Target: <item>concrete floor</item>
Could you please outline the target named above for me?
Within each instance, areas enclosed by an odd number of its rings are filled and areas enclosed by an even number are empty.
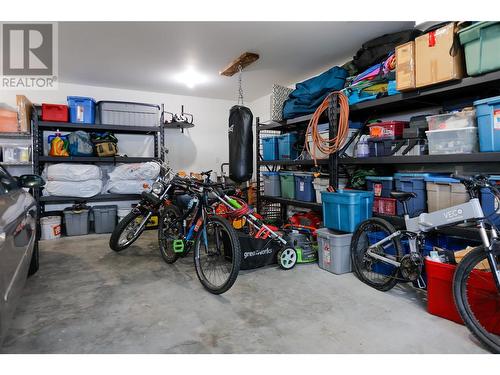
[[[40,271],[28,280],[23,297],[8,335],[0,351],[4,353],[481,353],[486,352],[477,345],[465,327],[429,314],[425,310],[425,294],[406,287],[398,287],[387,293],[379,292],[363,284],[351,274],[337,276],[321,270],[315,264],[301,265],[290,271],[282,271],[274,267],[242,272],[231,290],[220,297],[205,292],[197,278],[191,258],[180,259],[175,265],[166,265],[159,256],[154,231],[148,231],[135,245],[119,254],[108,249],[108,235],[94,235],[43,242]]]

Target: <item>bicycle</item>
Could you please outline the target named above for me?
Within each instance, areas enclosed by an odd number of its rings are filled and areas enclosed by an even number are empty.
[[[240,269],[241,259],[241,251],[239,241],[235,230],[227,220],[215,214],[213,207],[214,199],[221,198],[222,194],[218,189],[222,184],[213,183],[210,179],[211,170],[200,174],[205,177],[203,181],[191,178],[176,176],[170,181],[170,195],[174,189],[180,190],[183,195],[187,193],[191,197],[182,209],[176,209],[164,210],[160,218],[158,233],[160,252],[165,262],[171,264],[175,262],[179,257],[185,256],[193,250],[195,267],[198,278],[205,289],[214,294],[221,294],[230,289],[236,280]]]
[[[475,248],[463,258],[456,268],[453,281],[453,291],[456,307],[466,326],[478,340],[493,352],[500,353],[500,245],[499,230],[492,220],[494,213],[485,217],[478,195],[481,188],[488,188],[494,195],[496,200],[500,202],[500,192],[496,187],[490,184],[487,177],[480,175],[469,177],[455,175],[454,177],[464,184],[470,197],[469,202],[410,218],[407,207],[407,201],[416,197],[416,193],[395,191],[390,194],[403,205],[405,228],[398,230],[389,222],[381,218],[371,218],[361,223],[353,235],[351,245],[351,255],[354,272],[361,281],[381,291],[388,291],[401,281],[406,282],[410,281],[423,283],[422,272],[424,264],[423,249],[425,234],[446,226],[454,225],[467,221],[474,221],[477,225],[482,245]],[[409,253],[404,254],[402,240],[408,241]],[[475,288],[480,283],[488,286],[487,291]],[[486,223],[491,227],[489,237],[486,227]]]

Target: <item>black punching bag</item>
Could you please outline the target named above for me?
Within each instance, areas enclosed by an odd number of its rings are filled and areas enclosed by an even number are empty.
[[[245,182],[251,179],[253,174],[253,135],[252,128],[253,116],[250,109],[243,106],[235,105],[230,109],[229,122],[229,175],[230,179],[236,182]]]

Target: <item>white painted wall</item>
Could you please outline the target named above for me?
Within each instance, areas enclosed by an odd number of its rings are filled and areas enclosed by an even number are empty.
[[[234,103],[233,101],[189,96],[183,96],[164,93],[159,93],[102,87],[60,83],[58,90],[48,91],[0,91],[0,103],[6,103],[15,107],[15,94],[24,94],[34,103],[41,104],[41,102],[66,104],[66,96],[87,96],[92,97],[96,100],[112,100],[138,102],[159,104],[164,102],[166,111],[179,113],[183,104],[185,111],[194,114],[195,128],[187,129],[183,135],[179,130],[169,129],[165,131],[166,139],[166,145],[170,151],[168,157],[172,167],[176,170],[198,171],[210,169],[219,170],[220,164],[228,161],[228,150],[227,125],[229,110]],[[126,137],[119,144],[120,152],[125,152],[130,156],[150,154],[151,150],[145,148],[143,140],[135,135]]]

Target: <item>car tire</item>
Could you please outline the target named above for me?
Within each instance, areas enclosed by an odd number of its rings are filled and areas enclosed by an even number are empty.
[[[29,277],[35,274],[39,269],[39,252],[38,241],[36,241],[34,247],[31,259],[28,273],[28,277]]]

